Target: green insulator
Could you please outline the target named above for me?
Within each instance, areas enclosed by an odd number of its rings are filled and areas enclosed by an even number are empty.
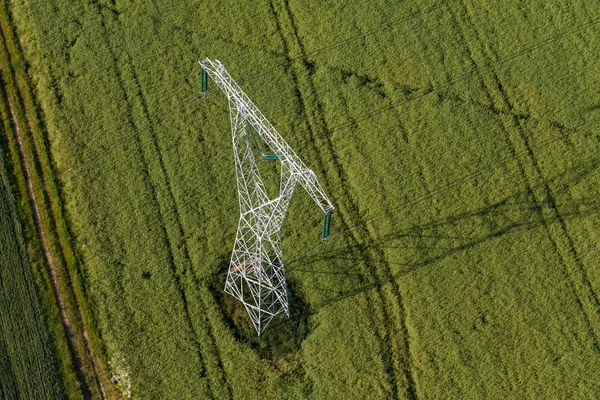
[[[255,146],[257,151],[260,151],[261,153],[265,153],[265,147],[264,143],[253,127],[247,121],[246,124],[246,129],[247,133],[251,138]]]
[[[263,160],[270,161],[279,160],[279,156],[278,155],[273,153],[268,153],[270,154],[264,154],[262,157]]]
[[[324,216],[323,221],[323,225],[321,239],[325,239],[330,235],[331,217],[331,212],[329,212]]]
[[[200,74],[200,92],[203,93],[208,89],[208,73],[203,69],[201,69]]]

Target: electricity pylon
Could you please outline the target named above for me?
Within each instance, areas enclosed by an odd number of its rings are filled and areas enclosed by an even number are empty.
[[[334,208],[321,187],[314,172],[307,167],[249,98],[234,81],[221,62],[208,59],[201,60],[201,93],[207,89],[209,76],[228,98],[229,104],[240,213],[239,223],[225,286],[225,291],[243,303],[259,336],[274,317],[289,316],[289,310],[280,231],[294,190],[298,183],[305,189],[325,214],[322,238],[329,236],[331,213]],[[278,197],[270,199],[262,181],[255,155],[260,153],[264,162],[280,162],[280,192]]]

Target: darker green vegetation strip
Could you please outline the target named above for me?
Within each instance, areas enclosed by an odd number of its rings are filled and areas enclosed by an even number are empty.
[[[17,209],[5,166],[4,157],[0,148],[0,399],[57,399],[63,396],[62,382],[58,373],[58,360],[55,355],[48,328],[45,323],[33,273],[29,260],[20,221],[17,215]]]

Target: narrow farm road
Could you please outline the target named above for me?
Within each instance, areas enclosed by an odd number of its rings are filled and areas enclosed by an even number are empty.
[[[44,258],[50,275],[54,293],[60,313],[62,324],[64,329],[78,379],[81,385],[81,389],[85,398],[91,398],[91,395],[82,366],[82,358],[77,349],[74,339],[74,330],[73,325],[66,311],[66,307],[64,297],[60,290],[57,277],[57,263],[52,253],[49,248],[45,233],[41,221],[41,216],[39,204],[34,191],[25,148],[23,141],[22,133],[19,128],[11,100],[7,98],[11,116],[10,122],[16,137],[21,157],[21,165],[26,183],[29,201],[33,211],[35,226],[39,239]],[[93,357],[86,328],[82,323],[83,335],[86,343],[87,349]],[[94,364],[94,372],[102,393],[103,399],[107,399],[102,384],[98,378],[98,373]]]

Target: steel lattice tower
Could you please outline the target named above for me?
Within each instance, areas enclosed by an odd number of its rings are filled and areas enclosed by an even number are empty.
[[[322,238],[328,237],[331,214],[334,208],[321,187],[314,172],[307,167],[249,98],[233,80],[221,62],[207,58],[199,62],[205,72],[201,72],[201,91],[206,90],[208,75],[229,99],[230,117],[240,211],[240,218],[225,287],[225,291],[243,303],[259,336],[274,317],[289,316],[289,311],[280,232],[294,189],[298,183],[305,189],[325,214]],[[269,198],[260,174],[255,154],[262,153],[262,158],[266,162],[280,162],[280,192],[277,198]]]

